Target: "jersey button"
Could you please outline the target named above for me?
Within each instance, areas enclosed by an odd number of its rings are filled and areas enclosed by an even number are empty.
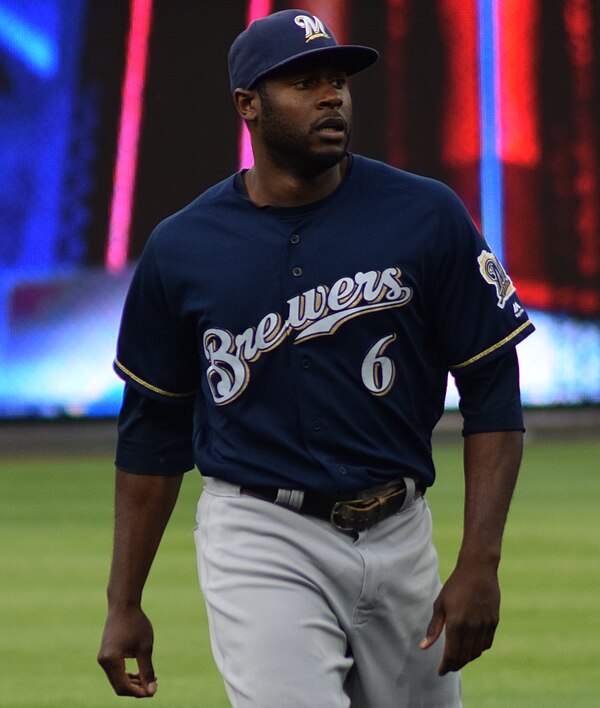
[[[317,420],[313,420],[312,422],[312,426],[313,430],[318,431],[319,431],[322,429],[322,425],[321,421]]]
[[[302,367],[306,369],[310,368],[311,364],[310,360],[306,358],[305,357],[302,361]]]
[[[300,239],[300,236],[297,234],[293,234],[290,239],[290,243],[295,245],[299,243]]]
[[[299,267],[297,266],[293,268],[292,271],[293,276],[298,277],[300,277],[302,274],[302,269]]]
[[[340,465],[338,469],[339,473],[342,475],[346,475],[347,473],[347,469],[345,466],[341,465]]]

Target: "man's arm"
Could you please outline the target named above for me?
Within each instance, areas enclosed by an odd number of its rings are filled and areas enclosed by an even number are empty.
[[[439,675],[458,670],[491,647],[499,616],[500,594],[497,571],[500,560],[502,536],[521,461],[523,435],[521,431],[479,433],[467,435],[464,442],[465,502],[463,539],[455,569],[446,582],[434,604],[434,611],[420,648],[426,649],[436,641],[445,626],[445,647],[439,670]]]
[[[131,474],[117,468],[115,486],[115,522],[113,556],[107,594],[108,600],[108,614],[100,648],[98,659],[116,693],[120,695],[140,697],[152,697],[156,691],[156,683],[151,658],[153,642],[152,626],[141,608],[142,591],[165,528],[177,499],[183,475],[172,476]],[[138,674],[125,673],[125,657],[137,659]]]

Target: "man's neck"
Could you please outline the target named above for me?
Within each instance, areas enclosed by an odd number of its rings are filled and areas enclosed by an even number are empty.
[[[272,165],[261,168],[261,164],[256,164],[244,174],[244,181],[246,189],[251,200],[256,206],[294,207],[312,203],[327,197],[340,185],[347,167],[348,159],[346,155],[341,162],[314,177],[302,177],[277,168]]]

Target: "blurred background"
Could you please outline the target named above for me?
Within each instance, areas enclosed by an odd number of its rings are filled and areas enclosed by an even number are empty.
[[[106,612],[104,593],[112,545],[114,420],[123,390],[112,366],[121,308],[134,265],[153,227],[210,185],[252,162],[248,143],[234,111],[228,89],[226,54],[232,39],[255,17],[297,5],[334,27],[339,41],[372,45],[382,53],[378,65],[351,79],[355,111],[352,150],[446,182],[457,192],[512,277],[538,331],[519,346],[527,429],[525,456],[504,542],[502,621],[492,650],[462,672],[466,708],[596,708],[600,689],[600,516],[600,0],[85,0],[0,0],[0,675],[0,706],[8,708],[103,708],[121,705],[94,661]],[[201,478],[192,472],[186,478],[143,598],[156,632],[155,668],[162,681],[153,706],[224,708],[229,704],[210,654],[206,619],[197,586],[191,532]],[[451,573],[461,538],[463,479],[456,391],[450,382],[446,413],[436,431],[434,450],[438,478],[427,498],[433,512],[441,578]]]
[[[226,53],[233,38],[252,18],[298,4],[276,0],[102,0],[0,0],[0,418],[108,417],[117,413],[123,388],[111,368],[122,301],[137,257],[154,225],[209,186],[252,161],[228,92]],[[338,41],[370,44],[381,51],[378,65],[352,80],[356,119],[351,149],[408,170],[441,179],[456,190],[511,275],[539,331],[520,346],[523,398],[529,407],[600,404],[600,2],[596,0],[347,0],[305,0],[300,4],[336,29]],[[448,407],[456,407],[456,391],[449,386]]]

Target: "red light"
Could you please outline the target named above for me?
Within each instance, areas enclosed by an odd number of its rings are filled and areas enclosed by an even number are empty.
[[[576,198],[577,254],[579,269],[585,277],[593,277],[600,273],[600,187],[598,181],[598,169],[596,160],[597,128],[594,119],[594,44],[593,9],[591,0],[565,0],[564,17],[568,41],[568,53],[572,67],[574,83],[574,96],[573,105],[575,136],[573,142],[573,155],[577,172],[574,188]]]
[[[453,165],[479,162],[481,149],[480,130],[479,92],[477,67],[479,63],[477,41],[478,33],[476,0],[440,0],[440,11],[444,28],[443,37],[446,47],[447,71],[444,119],[443,124],[443,158],[446,163]]]

